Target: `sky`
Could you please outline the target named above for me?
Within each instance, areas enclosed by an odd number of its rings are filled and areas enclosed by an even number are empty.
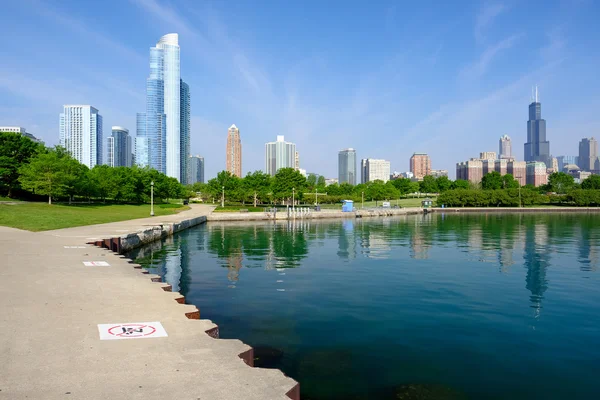
[[[597,24],[600,2],[588,1],[384,1],[318,0],[286,1],[106,0],[101,2],[20,0],[3,1],[3,37],[0,56],[0,125],[22,126],[51,146],[59,143],[59,116],[63,104],[91,104],[103,115],[105,138],[114,124],[135,132],[135,113],[145,111],[145,83],[149,70],[149,49],[166,33],[178,33],[181,50],[181,73],[191,90],[191,150],[205,158],[206,180],[225,168],[225,150],[228,127],[234,124],[240,129],[243,149],[243,174],[264,168],[264,144],[281,135],[298,146],[301,168],[329,177],[337,177],[338,150],[353,147],[358,157],[390,159],[392,171],[409,171],[409,157],[416,151],[430,154],[433,169],[447,169],[454,178],[456,162],[467,160],[483,151],[498,151],[498,138],[507,133],[513,140],[513,155],[522,160],[532,86],[538,85],[552,155],[577,155],[579,139],[600,134],[600,29]]]

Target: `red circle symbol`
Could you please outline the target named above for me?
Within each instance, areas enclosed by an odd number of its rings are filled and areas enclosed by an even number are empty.
[[[121,325],[114,326],[108,329],[108,333],[114,336],[128,338],[142,337],[151,335],[156,332],[156,328],[150,325],[136,324],[125,324]]]

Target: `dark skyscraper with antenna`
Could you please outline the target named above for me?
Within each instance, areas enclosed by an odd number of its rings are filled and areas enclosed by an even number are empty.
[[[550,143],[546,139],[546,121],[541,118],[541,104],[538,100],[538,91],[536,86],[532,102],[529,106],[529,119],[527,122],[527,141],[524,145],[524,160],[528,162],[533,161],[540,161],[545,163],[547,168],[552,168],[552,158],[550,154]]]

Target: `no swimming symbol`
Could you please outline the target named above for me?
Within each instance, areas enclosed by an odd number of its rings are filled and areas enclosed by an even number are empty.
[[[140,323],[132,323],[110,324],[98,324],[98,327],[100,335],[100,340],[136,339],[146,338],[167,337],[166,331],[160,322],[144,322]]]

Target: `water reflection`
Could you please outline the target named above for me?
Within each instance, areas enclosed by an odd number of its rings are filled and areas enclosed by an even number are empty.
[[[130,255],[156,273],[161,274],[174,290],[186,295],[191,281],[189,264],[194,252],[207,252],[215,256],[220,266],[224,268],[231,288],[242,279],[242,268],[261,268],[268,269],[299,268],[311,249],[322,247],[325,241],[333,239],[337,242],[337,258],[345,262],[357,262],[361,257],[384,260],[406,252],[416,262],[428,260],[432,249],[458,250],[465,253],[467,261],[496,264],[500,273],[505,274],[522,258],[525,271],[525,287],[529,292],[529,302],[537,319],[542,312],[544,296],[550,285],[548,275],[553,255],[567,252],[565,245],[576,245],[576,260],[581,272],[596,272],[600,256],[596,243],[599,236],[598,217],[506,215],[456,215],[432,214],[424,216],[397,218],[346,220],[330,222],[316,222],[308,220],[287,221],[283,223],[271,223],[209,224],[180,234],[137,250]]]

